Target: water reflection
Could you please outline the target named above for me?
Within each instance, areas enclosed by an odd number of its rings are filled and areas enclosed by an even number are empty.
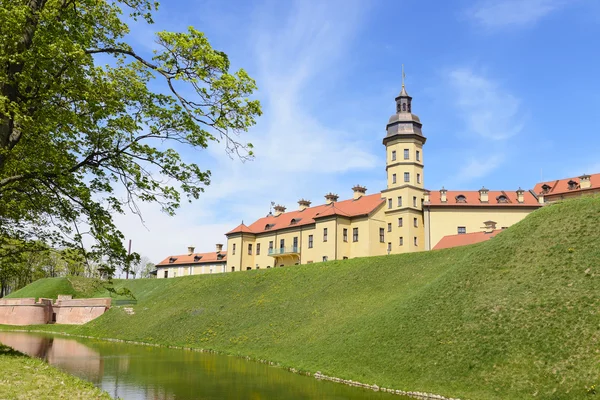
[[[113,396],[128,400],[154,399],[159,400],[224,399],[299,399],[401,399],[401,397],[317,380],[313,378],[290,373],[281,369],[254,362],[250,362],[237,358],[196,352],[91,340],[70,339],[15,332],[0,332],[0,342],[27,354],[41,358],[72,374],[88,380],[105,390]]]

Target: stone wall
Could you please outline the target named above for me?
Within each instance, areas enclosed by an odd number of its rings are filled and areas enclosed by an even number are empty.
[[[69,299],[59,298],[53,306],[53,311],[55,314],[55,323],[60,324],[84,324],[98,317],[111,307],[111,298],[81,299]]]
[[[34,298],[4,299],[0,299],[0,324],[13,325],[33,325],[53,323],[64,324],[84,324],[100,316],[110,308],[111,302],[111,298],[81,299],[72,299],[73,296],[59,295],[57,301],[53,304],[51,299],[40,298],[37,303]]]
[[[31,325],[46,324],[50,322],[49,318],[50,314],[49,309],[50,305],[46,302],[36,303],[35,298],[22,298],[20,299],[0,299],[0,324],[13,325],[17,325],[21,326],[26,325]]]

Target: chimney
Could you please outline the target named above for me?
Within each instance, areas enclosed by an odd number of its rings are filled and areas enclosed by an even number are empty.
[[[326,204],[331,204],[337,201],[339,197],[337,194],[334,194],[330,192],[331,193],[325,194]]]
[[[195,247],[193,246],[188,246],[188,255],[190,255],[194,253],[194,251]]]
[[[447,201],[447,191],[443,186],[442,189],[440,191],[440,199],[442,203],[446,203]]]
[[[519,187],[520,188],[516,191],[517,197],[518,204],[519,203],[523,203],[524,201],[524,191],[523,189]]]
[[[366,187],[358,185],[357,185],[352,188],[353,192],[353,197],[356,201],[357,200],[363,196],[366,192],[367,191]]]
[[[303,199],[302,199],[298,201],[299,207],[299,211],[301,211],[305,210],[305,209],[310,207],[311,203],[310,201]]]
[[[543,204],[545,203],[544,194],[543,192],[538,195],[538,200],[539,204]]]
[[[484,187],[481,187],[483,188],[479,190],[479,198],[481,203],[488,203],[488,194],[489,190]]]
[[[483,228],[485,233],[492,233],[496,228],[496,223],[497,222],[489,220],[491,221],[485,221],[484,223],[485,227]]]
[[[287,208],[281,205],[278,205],[274,206],[274,208],[275,211],[274,216],[276,217],[280,215],[285,212],[286,209]]]
[[[219,253],[222,251],[223,245],[224,244],[216,244],[216,252]]]
[[[582,189],[586,189],[591,187],[591,179],[590,175],[585,174],[579,177],[580,181],[580,188]]]
[[[430,193],[429,191],[425,191],[424,194],[424,203],[427,204],[430,202]]]

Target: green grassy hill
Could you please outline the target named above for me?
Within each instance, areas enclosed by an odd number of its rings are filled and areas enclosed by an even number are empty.
[[[139,300],[132,317],[116,306],[100,318],[82,327],[68,328],[72,333],[207,348],[276,361],[286,366],[398,389],[430,392],[469,399],[567,399],[594,398],[586,389],[600,381],[600,197],[588,197],[544,207],[490,241],[471,246],[423,253],[357,259],[250,272],[156,280],[117,281],[117,286],[127,286]],[[23,293],[34,293],[33,286],[23,289]],[[65,280],[55,279],[56,285],[63,285]],[[54,330],[66,329],[55,325]]]

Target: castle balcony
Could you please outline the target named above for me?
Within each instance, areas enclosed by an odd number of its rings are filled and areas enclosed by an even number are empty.
[[[273,257],[292,256],[299,256],[300,254],[300,250],[298,246],[292,246],[290,247],[274,248],[270,248],[268,252],[268,255]]]

